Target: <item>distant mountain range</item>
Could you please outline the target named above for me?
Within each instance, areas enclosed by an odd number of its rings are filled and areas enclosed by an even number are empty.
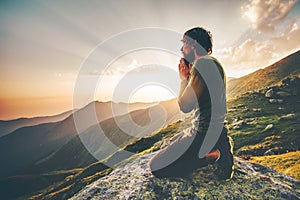
[[[28,126],[32,126],[45,123],[56,122],[60,121],[66,118],[73,113],[71,112],[73,111],[67,111],[60,114],[52,116],[45,116],[29,118],[20,118],[12,120],[0,120],[0,137],[1,137],[18,129],[24,127]]]
[[[163,102],[158,105],[151,103],[135,103],[131,104],[106,102],[93,102],[80,109],[62,121],[51,123],[47,123],[34,126],[24,127],[17,130],[0,138],[0,158],[5,161],[0,166],[0,178],[18,174],[24,174],[24,171],[34,173],[34,169],[38,171],[47,171],[52,170],[51,165],[56,169],[66,169],[85,166],[95,160],[84,147],[78,138],[78,134],[88,137],[99,132],[98,130],[99,122],[106,132],[104,133],[110,135],[114,133],[121,142],[122,136],[117,134],[120,131],[115,121],[121,122],[125,126],[129,124],[129,120],[133,119],[143,126],[149,119],[148,111],[156,111],[153,108],[162,106],[166,111],[167,117],[167,121],[175,117],[179,118],[179,109],[174,98],[172,101]],[[159,113],[152,113],[155,123],[161,123],[163,116]],[[82,123],[81,130],[75,129],[77,128],[74,121],[74,117]],[[100,148],[105,149],[102,144],[95,143],[95,151]],[[90,121],[89,118],[95,115],[96,112],[97,121]],[[151,133],[154,129],[150,127],[147,133]],[[43,163],[47,163],[46,168],[43,168]],[[28,170],[29,166],[36,166]],[[56,162],[57,159],[63,161],[61,162]],[[129,111],[132,111],[128,114],[123,114]],[[37,166],[41,166],[40,170]],[[62,156],[60,155],[66,155],[67,157]],[[116,121],[113,116],[117,119]]]
[[[52,170],[62,170],[84,167],[98,160],[101,160],[111,155],[124,146],[132,142],[141,137],[146,136],[159,129],[164,125],[176,120],[180,119],[180,113],[175,99],[173,99],[145,109],[136,110],[126,114],[104,120],[97,124],[90,127],[79,135],[77,135],[68,142],[49,155],[34,163],[24,172],[29,174],[36,173],[43,173]],[[98,155],[98,159],[92,156],[83,144],[83,140],[88,141],[89,150],[93,149],[94,154]],[[161,107],[165,110],[167,116],[161,115]],[[132,125],[129,120],[132,120],[137,126]],[[99,130],[99,126],[103,131],[103,135]],[[150,112],[152,116],[152,122],[149,116]],[[116,150],[111,143],[118,147]],[[128,130],[121,130],[123,126]],[[93,137],[93,141],[89,139]],[[150,124],[151,122],[151,126],[146,126]]]
[[[252,91],[260,89],[275,84],[279,82],[283,79],[289,76],[296,75],[300,75],[300,50],[294,53],[267,67],[256,71],[245,76],[239,78],[231,79],[227,82],[227,98],[229,99],[234,97],[239,96],[248,91]]]

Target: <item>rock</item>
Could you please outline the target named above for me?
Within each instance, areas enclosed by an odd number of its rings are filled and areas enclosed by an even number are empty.
[[[227,112],[236,112],[238,110],[236,109],[231,108],[233,109],[228,109]]]
[[[239,115],[238,117],[233,120],[233,122],[237,122],[242,119]]]
[[[241,129],[243,127],[247,125],[247,123],[243,120],[238,120],[240,121],[233,122],[232,125],[232,129],[235,130]]]
[[[278,107],[278,110],[284,110],[284,108],[282,107]]]
[[[265,97],[268,98],[274,98],[275,93],[273,88],[269,89],[265,94]]]
[[[293,85],[298,85],[300,82],[300,78],[297,76],[293,76],[292,78],[291,76],[290,84]]]
[[[267,91],[267,89],[265,88],[261,89],[259,91],[260,94],[265,94]]]
[[[289,85],[290,83],[291,78],[289,77],[286,78],[281,81],[282,83],[282,85]]]
[[[288,115],[281,116],[279,120],[292,120],[296,119],[296,115],[294,114],[286,114]]]
[[[245,112],[249,112],[250,110],[250,109],[246,107],[241,111]]]
[[[275,154],[273,150],[274,149],[268,149],[264,154],[265,156],[270,155],[274,155]]]
[[[283,91],[278,91],[277,93],[276,91],[276,96],[283,98],[291,96],[291,94],[287,92]]]
[[[258,119],[256,118],[247,118],[244,120],[246,123],[256,121]]]
[[[261,112],[261,108],[253,108],[252,111],[255,112]]]
[[[283,103],[283,99],[269,99],[269,102],[273,104],[279,104]]]
[[[237,105],[232,107],[233,109],[240,108],[246,106],[243,104],[239,104]]]
[[[300,83],[300,78],[298,76],[294,76],[292,77],[288,77],[282,80],[282,84],[285,85],[296,85]]]
[[[122,167],[115,169],[112,173],[93,182],[74,195],[70,200],[83,199],[173,199],[249,199],[299,199],[300,195],[300,187],[299,182],[270,168],[235,157],[235,173],[233,179],[227,182],[219,180],[214,171],[216,165],[210,165],[206,167],[196,170],[191,177],[185,178],[155,178],[151,173],[148,164],[149,161],[155,153],[150,153],[130,161]]]
[[[242,94],[244,95],[251,95],[257,93],[256,91],[248,91],[244,93]]]
[[[246,105],[242,104],[238,104],[237,107],[238,108],[244,107]]]
[[[282,99],[277,99],[277,103],[281,104],[282,103],[285,101]]]
[[[277,103],[276,99],[269,99],[269,103],[273,103],[273,104]]]
[[[248,124],[254,125],[258,123],[257,120],[257,118],[247,118],[244,120],[248,126]]]
[[[274,125],[272,124],[270,124],[266,126],[264,130],[265,131],[267,131],[274,128]]]

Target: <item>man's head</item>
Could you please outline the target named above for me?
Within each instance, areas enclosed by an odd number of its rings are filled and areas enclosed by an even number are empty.
[[[196,27],[185,32],[182,40],[183,44],[181,50],[185,58],[190,62],[194,60],[194,49],[196,53],[196,54],[200,56],[212,54],[212,37],[211,33],[203,28],[197,27]]]

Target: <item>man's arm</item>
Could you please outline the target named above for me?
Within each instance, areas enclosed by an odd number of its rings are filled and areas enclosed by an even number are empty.
[[[181,82],[180,91],[178,97],[178,103],[181,111],[185,113],[187,113],[191,111],[198,103],[198,97],[199,99],[205,87],[205,85],[201,77],[197,72],[192,72],[194,73],[191,73],[189,81],[182,79]],[[195,70],[197,69],[192,69]]]

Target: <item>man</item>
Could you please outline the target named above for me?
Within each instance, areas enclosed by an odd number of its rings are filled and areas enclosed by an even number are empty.
[[[209,31],[198,27],[189,30],[185,33],[182,40],[183,44],[181,51],[184,58],[181,59],[179,65],[179,74],[181,81],[180,91],[178,97],[178,103],[181,111],[186,113],[193,111],[193,121],[191,127],[179,133],[173,137],[169,146],[163,149],[152,158],[150,162],[150,167],[153,174],[157,177],[183,177],[192,173],[195,169],[206,166],[209,164],[216,164],[218,177],[222,179],[228,180],[232,178],[234,169],[232,152],[233,148],[232,140],[227,134],[227,130],[224,124],[224,120],[226,111],[226,81],[225,74],[221,65],[216,59],[210,56],[212,52],[212,37]],[[216,81],[217,77],[221,77],[220,91],[217,95],[217,100],[224,104],[224,113],[219,112],[219,115],[212,114],[212,101],[211,96],[214,91],[209,91],[209,84],[204,80]],[[199,150],[205,145],[204,141],[209,129],[222,125],[219,134],[213,133],[215,145],[211,147],[212,151],[207,154],[203,158],[199,157]],[[204,77],[201,73],[207,71],[211,69],[216,71],[209,73],[211,77]]]

